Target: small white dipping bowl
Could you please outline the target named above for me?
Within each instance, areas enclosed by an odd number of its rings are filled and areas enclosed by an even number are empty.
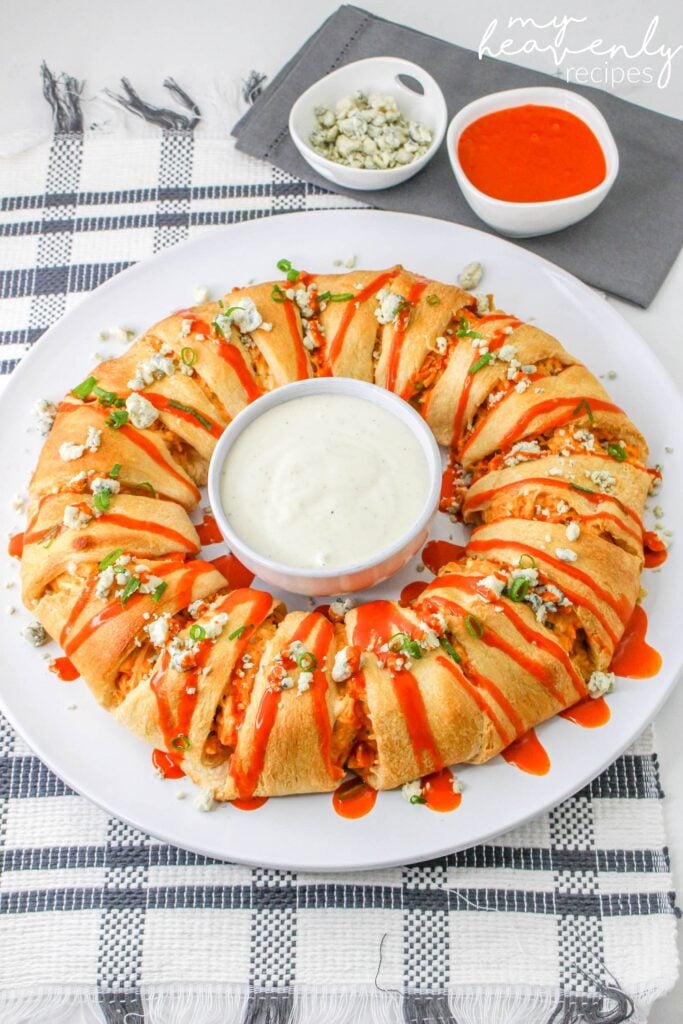
[[[411,178],[429,162],[443,141],[447,123],[447,107],[442,91],[431,75],[420,66],[401,58],[385,56],[360,60],[337,69],[316,82],[305,91],[293,105],[289,119],[289,130],[294,144],[307,163],[322,176],[338,185],[359,190],[378,190],[395,186]],[[433,140],[426,152],[411,163],[390,169],[366,169],[347,167],[320,155],[309,143],[309,136],[316,126],[314,110],[320,106],[335,108],[338,101],[347,96],[352,96],[359,90],[365,93],[378,93],[390,95],[395,99],[400,110],[408,119],[418,121],[433,131]],[[422,87],[423,93],[416,92],[401,81],[401,75],[414,79]]]
[[[619,170],[619,158],[616,144],[606,121],[598,109],[584,97],[569,90],[550,87],[531,87],[499,92],[485,96],[463,107],[451,120],[447,135],[447,151],[456,180],[468,204],[481,219],[500,233],[513,237],[531,237],[558,231],[583,219],[593,212],[609,193]],[[559,107],[579,117],[594,133],[604,153],[606,164],[606,176],[598,186],[584,193],[555,200],[536,202],[513,202],[496,199],[478,190],[465,174],[458,156],[458,140],[466,127],[483,116],[500,110],[527,104]]]
[[[420,548],[427,538],[430,524],[437,509],[440,493],[442,465],[439,448],[428,426],[412,407],[394,394],[374,385],[348,378],[323,378],[303,381],[280,387],[260,398],[248,406],[229,424],[216,445],[209,468],[208,491],[211,508],[226,543],[240,561],[265,582],[292,592],[312,596],[328,596],[366,589],[379,583],[399,571]],[[422,511],[409,531],[391,546],[377,552],[372,558],[358,563],[328,568],[297,568],[274,561],[246,544],[234,530],[223,508],[221,498],[221,483],[226,458],[237,439],[250,424],[270,409],[288,401],[313,395],[348,396],[366,400],[386,410],[408,427],[418,442],[423,453],[429,480],[427,494]]]

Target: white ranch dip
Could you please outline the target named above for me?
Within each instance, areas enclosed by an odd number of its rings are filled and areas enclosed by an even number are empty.
[[[300,568],[332,568],[364,562],[387,550],[408,531],[423,511],[429,490],[428,468],[420,444],[407,425],[386,410],[366,400],[343,395],[319,395],[292,399],[266,411],[243,430],[226,457],[221,483],[222,507],[236,534],[256,552],[282,564]]]

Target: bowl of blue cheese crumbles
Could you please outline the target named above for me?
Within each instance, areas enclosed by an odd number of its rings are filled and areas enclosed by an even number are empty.
[[[419,66],[399,58],[380,57],[366,59],[343,67],[316,82],[293,105],[289,121],[290,134],[301,155],[322,176],[340,185],[361,190],[373,190],[391,187],[412,177],[430,160],[443,140],[447,121],[447,108],[442,92],[432,77]]]

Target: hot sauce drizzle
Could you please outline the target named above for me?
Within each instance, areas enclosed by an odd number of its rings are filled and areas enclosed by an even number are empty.
[[[253,811],[258,809],[265,805],[268,801],[268,797],[250,797],[248,798],[236,798],[230,801],[233,806],[239,810],[246,811]]]
[[[337,814],[348,819],[356,819],[367,815],[374,807],[377,797],[377,791],[357,776],[343,782],[334,792],[332,798],[333,807]]]
[[[451,660],[441,656],[437,656],[437,662],[452,675],[474,701],[479,709],[488,717],[504,743],[508,743],[511,738],[493,709],[478,691],[482,688],[490,693],[519,732],[523,727],[521,720],[510,704],[491,681],[470,669],[475,682],[470,682],[460,667]],[[514,724],[519,721],[519,728]]]
[[[518,739],[502,752],[503,759],[526,773],[537,775],[546,775],[550,769],[551,764],[547,752],[537,737],[535,730],[531,729]]]
[[[56,675],[61,681],[70,682],[76,680],[80,675],[79,671],[67,657],[57,657],[50,662],[49,666],[49,670]]]
[[[622,637],[614,654],[610,668],[614,673],[622,677],[639,679],[646,678],[651,678],[657,675],[662,665],[662,659],[660,654],[646,642],[645,638],[647,629],[647,615],[642,605],[636,605]]]
[[[610,720],[611,714],[609,706],[603,696],[595,698],[587,696],[573,706],[564,710],[559,713],[561,717],[585,728],[595,728],[603,726]]]
[[[195,317],[191,310],[180,310],[175,314],[191,321],[190,333],[203,334],[206,338],[214,337],[218,340],[217,353],[231,368],[238,379],[248,404],[261,396],[262,392],[256,381],[250,372],[243,355],[239,348],[235,345],[218,336],[214,327],[205,321]]]
[[[166,779],[177,779],[185,776],[185,774],[168,751],[155,748],[152,752],[152,763],[155,769]]]
[[[399,604],[404,607],[409,605],[418,598],[427,586],[425,581],[416,580],[409,583],[402,589],[399,600]]]
[[[667,558],[667,549],[663,541],[657,535],[654,531],[646,531],[644,535],[644,543],[645,547],[644,554],[644,563],[646,568],[656,568],[663,564]]]
[[[462,799],[462,794],[454,789],[455,778],[450,768],[444,767],[439,771],[426,776],[422,781],[422,796],[427,807],[432,810],[443,813],[452,812],[460,806]]]
[[[471,372],[481,356],[478,351],[474,354],[462,386],[454,418],[451,445],[453,450],[458,450],[464,425],[464,419],[471,390],[476,373]],[[504,318],[510,321],[496,333],[487,342],[489,353],[500,349],[508,338],[511,331],[507,331],[508,327],[514,330],[523,323],[515,317],[492,315],[479,321],[471,321],[466,316],[465,319],[476,328],[477,323]]]
[[[335,334],[330,343],[327,355],[327,362],[329,366],[333,366],[340,353],[344,338],[359,305],[363,303],[373,296],[394,278],[399,272],[399,267],[381,274],[358,292],[353,300],[347,302],[342,317]]]
[[[411,284],[406,297],[406,305],[399,311],[396,324],[390,344],[387,366],[385,386],[387,390],[394,391],[401,353],[412,308],[413,308],[429,283],[427,279],[421,278]]]
[[[24,533],[22,532],[10,537],[8,545],[8,554],[12,557],[21,558],[23,552],[24,542]]]
[[[144,396],[156,409],[174,416],[202,429],[215,438],[220,438],[223,428],[208,417],[204,413],[200,413],[190,407],[180,408],[165,396],[145,390]]]
[[[417,679],[410,671],[402,668],[391,672],[394,691],[403,715],[406,727],[420,773],[426,774],[444,765],[433,735]],[[411,621],[406,618],[389,601],[375,601],[358,607],[353,633],[352,642],[365,650],[380,648],[395,632],[404,632],[413,638],[419,632]]]

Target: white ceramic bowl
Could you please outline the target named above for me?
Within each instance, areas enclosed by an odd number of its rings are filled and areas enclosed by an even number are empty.
[[[289,130],[294,144],[307,163],[322,176],[339,185],[363,191],[384,189],[400,184],[416,174],[429,162],[443,141],[447,123],[447,108],[443,93],[431,75],[420,66],[401,58],[385,56],[360,60],[337,69],[316,82],[305,91],[293,105],[289,119]],[[312,148],[307,140],[315,127],[315,108],[322,105],[334,108],[339,100],[359,90],[392,95],[396,100],[400,110],[408,119],[417,121],[432,129],[434,137],[428,149],[421,157],[406,165],[391,169],[365,169],[348,167],[323,157]],[[423,92],[419,93],[410,88],[400,79],[400,75],[409,76],[421,85]]]
[[[209,468],[208,491],[211,508],[223,536],[232,552],[261,579],[270,584],[292,592],[312,596],[329,596],[367,589],[381,582],[400,570],[425,542],[439,501],[442,468],[440,452],[432,433],[424,421],[412,407],[394,394],[372,384],[347,378],[323,378],[302,381],[275,389],[246,407],[228,426],[217,443]],[[296,568],[271,560],[249,546],[234,531],[221,503],[221,479],[226,458],[232,446],[246,427],[271,408],[293,399],[312,395],[345,395],[367,400],[385,409],[409,427],[422,448],[429,475],[429,488],[422,512],[409,531],[397,542],[376,554],[372,559],[350,565],[325,569]]]
[[[500,233],[513,237],[530,237],[558,231],[585,218],[595,210],[609,193],[618,172],[619,158],[615,141],[605,119],[597,108],[582,96],[569,90],[550,87],[531,87],[499,92],[485,96],[463,107],[451,120],[447,135],[447,151],[455,177],[468,204],[481,219]],[[517,203],[495,199],[476,188],[465,174],[458,157],[458,141],[465,127],[481,117],[495,111],[526,104],[554,106],[570,112],[584,121],[594,133],[600,144],[606,160],[606,177],[597,187],[581,194],[551,201]]]

